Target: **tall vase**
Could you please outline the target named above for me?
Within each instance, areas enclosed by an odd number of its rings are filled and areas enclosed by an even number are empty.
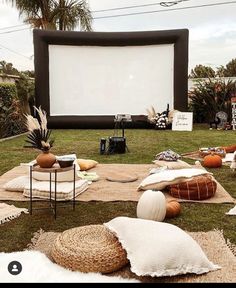
[[[50,153],[50,151],[42,151],[42,153],[41,153],[36,157],[36,161],[38,165],[42,168],[51,168],[56,161],[56,158],[54,154]]]

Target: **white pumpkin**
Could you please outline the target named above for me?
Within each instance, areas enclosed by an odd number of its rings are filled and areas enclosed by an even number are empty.
[[[165,195],[160,191],[156,191],[148,190],[143,193],[138,202],[137,207],[137,217],[143,219],[158,221],[160,222],[164,220],[166,213],[166,200]]]

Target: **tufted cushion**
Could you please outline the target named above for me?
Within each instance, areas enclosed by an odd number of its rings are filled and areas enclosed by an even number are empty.
[[[211,176],[207,175],[208,176],[202,175],[204,176],[196,176],[192,178],[193,179],[181,183],[175,184],[168,186],[169,194],[174,197],[176,198],[180,198],[190,200],[202,200],[210,198],[215,194],[217,188],[217,184],[216,183],[212,178]]]

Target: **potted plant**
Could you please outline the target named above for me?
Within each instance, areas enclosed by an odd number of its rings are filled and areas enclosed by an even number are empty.
[[[40,108],[42,107],[36,108],[34,105],[34,108],[36,111],[38,115],[38,119],[33,117],[32,115],[27,114],[25,115],[26,119],[26,125],[29,133],[28,133],[26,142],[30,144],[31,145],[25,145],[25,147],[35,148],[42,151],[41,152],[36,158],[36,161],[38,165],[42,168],[51,168],[56,161],[56,159],[55,155],[50,152],[50,151],[53,146],[54,140],[50,139],[51,133],[51,129],[50,131],[47,127],[47,120],[46,113],[45,111]]]

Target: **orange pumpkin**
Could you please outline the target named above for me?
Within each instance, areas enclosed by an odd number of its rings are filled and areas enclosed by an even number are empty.
[[[233,145],[222,147],[226,152],[227,153],[234,153],[236,150],[236,144],[234,145]]]
[[[168,218],[172,218],[175,217],[179,215],[181,211],[181,207],[179,202],[175,200],[169,200],[168,202],[167,200],[166,207],[166,216],[164,217]]]
[[[211,154],[206,156],[205,156],[203,160],[203,165],[204,167],[213,168],[217,168],[222,166],[222,158],[218,155]]]

